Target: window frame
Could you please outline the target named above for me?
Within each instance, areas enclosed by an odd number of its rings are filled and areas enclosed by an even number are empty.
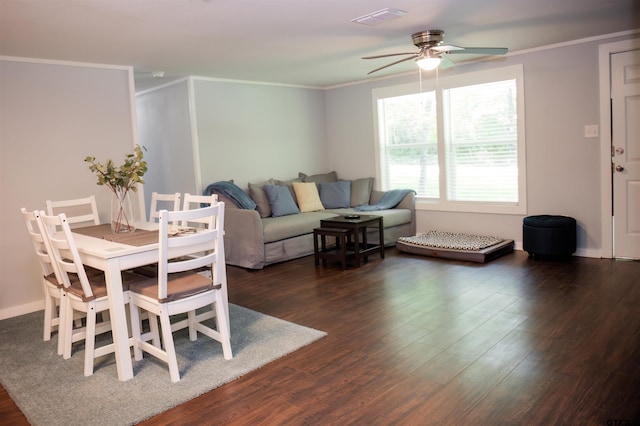
[[[428,81],[423,80],[420,87],[413,83],[377,88],[372,89],[372,98],[374,125],[374,135],[376,170],[376,181],[382,183],[381,151],[380,136],[383,130],[382,124],[379,119],[378,100],[390,97],[401,96],[436,90],[437,116],[438,152],[440,194],[439,198],[416,197],[416,210],[424,210],[523,215],[527,213],[525,119],[523,65],[519,64],[510,66],[471,72],[436,78]],[[453,201],[446,198],[446,160],[444,154],[444,137],[442,91],[448,89],[506,80],[515,79],[516,89],[517,132],[518,202],[501,202]]]

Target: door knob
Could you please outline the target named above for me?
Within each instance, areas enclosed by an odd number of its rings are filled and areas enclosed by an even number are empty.
[[[621,172],[624,171],[624,167],[620,165],[617,165],[615,168],[615,169],[617,172]]]
[[[615,149],[615,153],[618,155],[620,155],[624,153],[624,148],[620,147],[619,147]]]

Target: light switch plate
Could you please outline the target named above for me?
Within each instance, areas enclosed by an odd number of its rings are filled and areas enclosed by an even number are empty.
[[[584,137],[587,138],[595,138],[599,137],[599,126],[597,125],[585,125],[584,128]]]

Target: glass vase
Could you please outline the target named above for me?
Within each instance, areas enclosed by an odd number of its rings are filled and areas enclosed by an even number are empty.
[[[111,207],[111,228],[113,233],[126,233],[136,231],[133,212],[133,207],[130,196],[129,191],[121,190],[116,190],[112,196]]]

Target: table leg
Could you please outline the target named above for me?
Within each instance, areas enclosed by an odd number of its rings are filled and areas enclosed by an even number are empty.
[[[346,246],[347,247],[346,237],[347,236],[343,235],[339,237],[336,237],[336,243],[337,245],[340,240],[340,247],[341,261],[342,269],[345,270],[347,269]]]
[[[318,240],[317,242],[318,234],[314,231],[313,235],[314,243],[314,262],[315,266],[319,266],[318,245]]]
[[[355,250],[354,258],[355,266],[358,267],[361,265],[360,246],[360,238],[359,234],[360,230],[357,224],[354,228],[354,252]]]
[[[383,219],[381,215],[378,222],[379,234],[380,255],[381,259],[384,259],[384,237],[383,230],[384,232],[383,225]]]
[[[109,309],[112,332],[118,377],[119,381],[126,381],[133,378],[133,372],[129,342],[129,333],[127,325],[126,306],[127,301],[122,286],[122,276],[118,258],[109,259],[105,274],[109,303]]]
[[[365,224],[362,229],[362,242],[363,246],[367,251],[368,247],[367,231],[367,227]],[[364,258],[364,262],[367,263],[368,261],[368,255],[365,255]]]

